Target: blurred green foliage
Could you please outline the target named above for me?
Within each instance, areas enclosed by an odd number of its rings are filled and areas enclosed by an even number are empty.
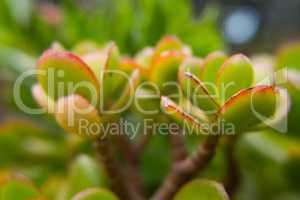
[[[85,1],[63,0],[58,2],[58,4],[38,3],[34,0],[22,0],[21,5],[19,0],[5,0],[0,2],[0,45],[16,47],[32,53],[38,53],[49,46],[52,42],[56,40],[61,42],[68,47],[84,39],[91,39],[100,43],[110,40],[116,41],[121,50],[129,53],[133,53],[147,45],[152,45],[164,35],[169,34],[175,34],[191,45],[196,54],[202,56],[216,49],[224,49],[225,45],[217,28],[216,21],[219,13],[215,7],[208,7],[199,17],[193,16],[191,2],[188,0],[179,0],[175,3],[171,0],[145,0],[141,1],[133,0],[95,0]]]

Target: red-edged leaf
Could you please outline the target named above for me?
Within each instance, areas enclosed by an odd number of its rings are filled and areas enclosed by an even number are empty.
[[[273,116],[275,112],[276,108],[276,97],[278,93],[277,89],[273,86],[266,85],[257,86],[252,88],[244,89],[240,91],[228,99],[221,108],[219,112],[219,119],[223,119],[226,124],[231,124],[237,133],[244,131],[252,127],[257,125]]]
[[[225,61],[225,63],[223,64],[218,72],[217,77],[216,83],[219,91],[220,93],[220,97],[221,101],[225,101],[226,99],[240,90],[251,86],[253,82],[254,76],[252,65],[247,57],[241,54],[236,54],[238,55],[234,55]]]
[[[74,93],[81,95],[87,99],[93,102],[93,104],[97,104],[99,88],[99,83],[96,77],[92,71],[87,64],[78,57],[72,53],[68,52],[58,51],[52,49],[48,50],[42,55],[37,64],[40,71],[38,75],[38,79],[42,88],[46,92],[48,96],[56,100],[61,97]],[[72,86],[71,89],[68,87]]]

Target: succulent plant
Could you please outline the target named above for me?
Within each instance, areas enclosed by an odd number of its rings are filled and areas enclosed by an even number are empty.
[[[215,181],[202,179],[189,182],[198,172],[205,169],[213,159],[220,139],[224,139],[228,148],[226,160],[232,168],[236,168],[233,156],[236,141],[242,134],[251,130],[267,129],[267,125],[261,125],[271,119],[279,113],[283,115],[280,93],[281,89],[272,83],[254,84],[256,77],[254,69],[249,59],[241,54],[229,56],[221,52],[214,52],[203,58],[194,56],[190,48],[174,36],[169,35],[163,38],[153,47],[147,47],[139,52],[133,57],[126,55],[121,55],[116,45],[112,43],[103,46],[87,41],[77,44],[72,51],[67,51],[60,44],[56,43],[39,58],[37,64],[37,76],[38,84],[33,86],[32,92],[38,104],[46,110],[49,114],[54,115],[57,123],[68,132],[74,133],[73,137],[81,136],[95,142],[95,150],[100,166],[94,163],[93,159],[86,156],[80,156],[72,163],[68,177],[68,181],[63,181],[59,178],[48,182],[41,192],[51,198],[80,200],[89,199],[130,199],[141,200],[149,198],[145,193],[139,163],[141,154],[151,134],[141,135],[137,143],[132,142],[122,129],[117,130],[118,134],[115,135],[98,127],[118,123],[125,115],[138,113],[140,117],[164,123],[180,122],[180,127],[173,136],[171,128],[168,128],[172,158],[171,168],[160,186],[150,199],[155,200],[209,198],[217,200],[228,200],[234,193],[237,186],[236,181],[237,175],[230,172],[222,184]],[[203,135],[201,142],[190,156],[186,148],[184,133]],[[151,96],[141,100],[139,106],[131,102],[146,94]],[[44,197],[41,193],[32,193],[31,198]],[[61,190],[55,192],[54,186],[58,180]],[[157,112],[151,114],[143,111],[156,110]],[[82,119],[88,128],[82,129]],[[138,82],[147,86],[139,88]],[[105,187],[110,187],[112,192],[108,191]],[[153,132],[159,131],[154,128]],[[230,131],[227,130],[230,124]],[[150,97],[155,94],[155,98]]]

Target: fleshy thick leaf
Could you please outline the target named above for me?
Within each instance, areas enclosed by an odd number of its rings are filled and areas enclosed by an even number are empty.
[[[254,74],[252,66],[248,58],[245,56],[241,54],[237,54],[227,59],[218,72],[217,77],[216,83],[220,94],[221,101],[225,101],[226,99],[242,89],[250,87],[252,85],[254,77]]]
[[[203,60],[203,68],[200,78],[203,82],[207,82],[213,84],[215,84],[217,78],[217,74],[222,65],[228,57],[223,53],[221,52],[214,52],[210,54]],[[217,92],[212,90],[215,89],[210,87],[208,88],[210,92],[215,92],[213,93]]]
[[[167,86],[163,84],[170,82],[175,82],[176,80],[179,66],[186,56],[184,53],[177,51],[166,51],[156,58],[152,65],[150,69],[149,76],[150,74],[150,80],[158,85],[161,89],[163,93],[170,93],[170,90],[171,86]]]
[[[219,108],[220,106],[215,94],[211,94],[208,89],[204,82],[203,82],[199,79],[193,74],[186,72],[185,74],[188,80],[189,78],[190,82],[190,86],[191,92],[188,97],[191,101],[194,104],[204,111],[209,115],[215,114]]]
[[[175,120],[179,122],[185,126],[191,131],[198,133],[202,132],[206,132],[205,127],[204,127],[200,124],[198,120],[191,115],[183,111],[178,105],[168,98],[163,96],[161,99],[161,106],[163,110]]]
[[[285,67],[292,68],[299,70],[300,70],[300,42],[296,42],[285,46],[280,49],[279,50],[277,54],[277,60],[276,58],[277,67],[281,68]]]
[[[112,111],[114,111],[128,107],[130,105],[127,103],[131,103],[133,99],[134,95],[135,90],[138,85],[140,78],[140,73],[138,69],[137,69],[135,70],[134,70],[129,78],[128,82],[127,82],[126,86],[121,93],[121,94],[119,97],[111,107]]]
[[[192,84],[190,79],[187,79],[186,74],[186,72],[188,72],[194,75],[199,78],[202,71],[202,60],[198,58],[187,58],[180,66],[178,72],[178,81],[186,96],[187,95],[191,93],[190,89]]]
[[[69,177],[68,181],[70,190],[70,195],[72,196],[81,191],[88,188],[92,187],[96,187],[103,186],[105,181],[104,176],[104,174],[101,174],[102,170],[101,169],[93,159],[88,156],[84,155],[79,155],[71,165],[71,167],[69,173]]]
[[[151,64],[154,51],[153,48],[149,47],[142,49],[141,51],[136,54],[135,58],[136,62],[145,70],[143,70],[143,75],[147,76],[144,73],[147,69],[149,69],[150,65]]]
[[[96,105],[97,103],[95,97],[98,97],[99,88],[99,84],[97,79],[90,68],[77,56],[69,52],[55,51],[57,50],[50,49],[45,52],[41,57],[38,62],[38,69],[43,71],[37,75],[41,86],[48,95],[50,97],[56,100],[61,97],[74,93],[78,94],[84,97],[90,101],[93,99],[93,104]],[[75,91],[73,91],[69,88],[70,84],[73,86]]]
[[[127,57],[123,57],[120,62],[120,69],[125,72],[127,73],[131,73],[133,70],[138,69],[141,71],[143,71],[143,69],[140,64],[137,63],[133,58]]]
[[[11,180],[7,182],[1,187],[0,188],[0,195],[2,198],[0,199],[7,200],[25,200],[37,198],[41,197],[41,195],[36,188],[34,188],[31,184],[26,182],[27,181],[15,180]]]
[[[118,67],[119,67],[120,61],[120,54],[119,50],[117,46],[114,42],[113,42],[108,45],[107,50],[108,55],[107,60],[105,66],[106,69],[114,69]]]
[[[208,180],[195,180],[190,182],[183,186],[180,190],[175,196],[174,200],[224,200],[229,200],[229,198],[224,189],[222,185],[216,182]]]
[[[158,57],[159,55],[165,51],[174,50],[180,50],[183,46],[182,42],[175,36],[171,35],[166,35],[168,36],[163,37],[157,44],[154,50],[154,58]]]
[[[79,193],[72,198],[72,200],[118,200],[118,198],[111,192],[109,190],[96,188],[92,188],[88,189]]]
[[[95,107],[90,104],[86,99],[79,95],[74,94],[69,96],[60,98],[57,103],[56,110],[56,114],[55,112],[57,122],[65,129],[69,132],[82,136],[99,136],[101,133],[99,128],[101,121],[100,117]],[[92,129],[93,126],[96,126],[96,128]]]
[[[254,126],[259,124],[274,115],[276,109],[277,89],[273,86],[265,86],[257,86],[253,88],[250,88],[242,90],[228,99],[221,108],[219,112],[219,116],[224,122],[232,125],[236,132],[240,132],[248,129]]]
[[[99,51],[96,51],[86,54],[82,56],[82,60],[88,65],[93,72],[94,74],[98,79],[100,82],[100,76],[101,72],[104,68],[107,61],[107,52],[98,50]]]

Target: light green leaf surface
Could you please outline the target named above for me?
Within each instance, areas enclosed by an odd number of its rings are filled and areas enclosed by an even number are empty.
[[[227,59],[218,72],[217,77],[216,83],[219,91],[220,98],[222,102],[240,90],[251,86],[253,82],[254,76],[254,74],[252,66],[248,58],[245,56],[241,54],[237,54]]]
[[[202,180],[198,179],[200,180],[195,180],[190,182],[183,186],[180,190],[175,196],[174,200],[229,200],[229,198],[226,193],[222,185],[216,182],[208,180]]]
[[[46,93],[52,98],[56,100],[60,97],[66,96],[70,94],[75,93],[81,95],[90,101],[92,101],[93,105],[96,105],[98,100],[99,86],[98,80],[90,68],[78,57],[72,53],[68,52],[57,51],[52,49],[45,52],[40,58],[37,65],[39,70],[42,70],[38,75],[38,80]],[[69,85],[72,85],[74,90],[69,89]]]
[[[238,132],[243,131],[252,127],[259,124],[270,117],[275,113],[276,107],[276,99],[278,92],[276,88],[273,86],[260,85],[255,87],[242,90],[228,99],[221,108],[219,112],[219,116],[222,121],[223,119],[225,123],[233,125],[234,129]]]

